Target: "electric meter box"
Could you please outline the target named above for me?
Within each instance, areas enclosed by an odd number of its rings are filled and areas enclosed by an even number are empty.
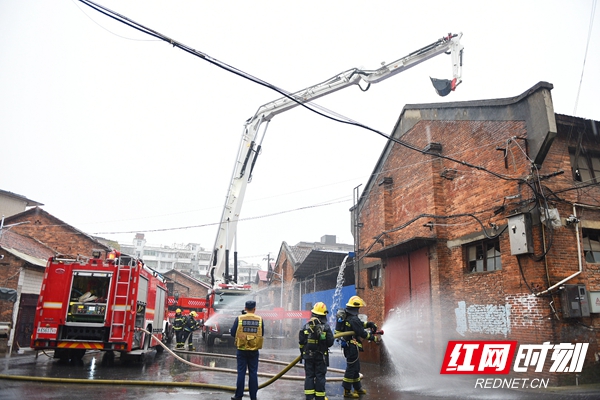
[[[532,217],[530,213],[522,213],[508,217],[508,227],[511,251],[511,255],[529,254],[533,253]]]
[[[569,284],[571,285],[565,285],[561,293],[561,300],[563,315],[564,318],[569,318],[590,317],[590,310],[587,291],[585,285]]]
[[[588,291],[589,302],[590,312],[593,313],[600,313],[600,291]]]

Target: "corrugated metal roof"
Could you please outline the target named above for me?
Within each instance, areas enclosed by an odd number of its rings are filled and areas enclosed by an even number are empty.
[[[23,260],[33,265],[44,267],[46,266],[47,260],[31,256],[21,252],[15,249],[3,247],[5,251],[6,251]]]
[[[294,269],[294,277],[299,278],[303,278],[321,272],[328,270],[337,270],[348,253],[346,252],[341,252],[317,250],[308,249],[309,251],[303,259],[303,261]]]

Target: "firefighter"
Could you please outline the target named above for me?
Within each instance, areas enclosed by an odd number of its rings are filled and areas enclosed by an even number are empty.
[[[186,322],[186,317],[181,314],[182,310],[177,307],[175,317],[173,323],[173,328],[175,333],[176,339],[176,349],[183,349],[185,344],[184,333],[184,326]]]
[[[345,312],[345,318],[343,324],[343,331],[354,331],[354,335],[350,337],[346,336],[341,337],[341,344],[347,364],[342,384],[344,391],[344,397],[349,398],[358,398],[359,396],[368,393],[362,387],[360,379],[360,369],[359,352],[363,350],[362,343],[362,339],[378,342],[382,339],[374,334],[377,330],[377,326],[372,322],[363,322],[358,318],[359,308],[366,306],[366,303],[358,296],[352,296],[346,305]]]
[[[185,342],[188,341],[188,351],[195,351],[195,348],[193,344],[193,332],[199,328],[199,322],[194,319],[197,315],[196,311],[191,311],[187,318],[183,328],[184,332],[183,343],[183,347],[185,347]],[[189,342],[188,340],[189,337]]]
[[[235,338],[237,366],[237,377],[235,394],[230,400],[242,400],[244,391],[246,371],[248,371],[248,387],[251,400],[257,400],[258,382],[258,377],[259,351],[262,347],[264,338],[264,326],[262,317],[255,315],[256,302],[252,299],[245,302],[245,310],[235,320],[230,330],[231,336]]]
[[[329,365],[329,356],[328,351],[334,342],[333,332],[327,323],[326,316],[328,312],[326,305],[322,302],[317,302],[311,311],[311,318],[299,332],[299,344],[300,350],[304,364],[305,374],[304,392],[307,400],[327,400],[325,389],[327,368]]]

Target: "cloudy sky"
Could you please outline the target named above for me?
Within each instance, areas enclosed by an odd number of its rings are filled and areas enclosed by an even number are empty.
[[[209,250],[213,245],[244,122],[262,105],[282,96],[109,18],[76,0],[0,0],[0,187],[44,204],[44,209],[82,231],[130,244],[135,232],[144,232],[150,244],[198,243]],[[554,0],[485,2],[477,1],[206,1],[98,0],[99,4],[175,40],[288,91],[304,89],[353,67],[374,69],[410,53],[450,33],[463,32],[464,53],[463,83],[446,98],[437,97],[428,77],[451,78],[450,57],[443,55],[373,86],[366,93],[354,86],[316,101],[321,106],[389,134],[406,104],[503,98],[519,95],[541,80],[552,83],[555,112],[600,121],[600,19],[595,0],[558,1]],[[282,242],[317,241],[324,235],[336,235],[339,242],[353,243],[349,215],[355,189],[367,181],[386,142],[373,132],[331,121],[299,107],[275,117],[271,122],[245,199],[238,228],[237,248],[242,259],[262,265],[267,254],[276,255]]]

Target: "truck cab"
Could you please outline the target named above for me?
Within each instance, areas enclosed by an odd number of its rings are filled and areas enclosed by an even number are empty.
[[[208,347],[212,347],[215,343],[215,339],[222,341],[233,342],[230,331],[236,317],[242,314],[246,301],[252,299],[250,285],[240,286],[233,288],[232,285],[221,285],[227,287],[232,287],[227,289],[221,288],[213,290],[207,296],[207,306],[205,310],[203,327],[202,328],[202,337],[206,342]]]

